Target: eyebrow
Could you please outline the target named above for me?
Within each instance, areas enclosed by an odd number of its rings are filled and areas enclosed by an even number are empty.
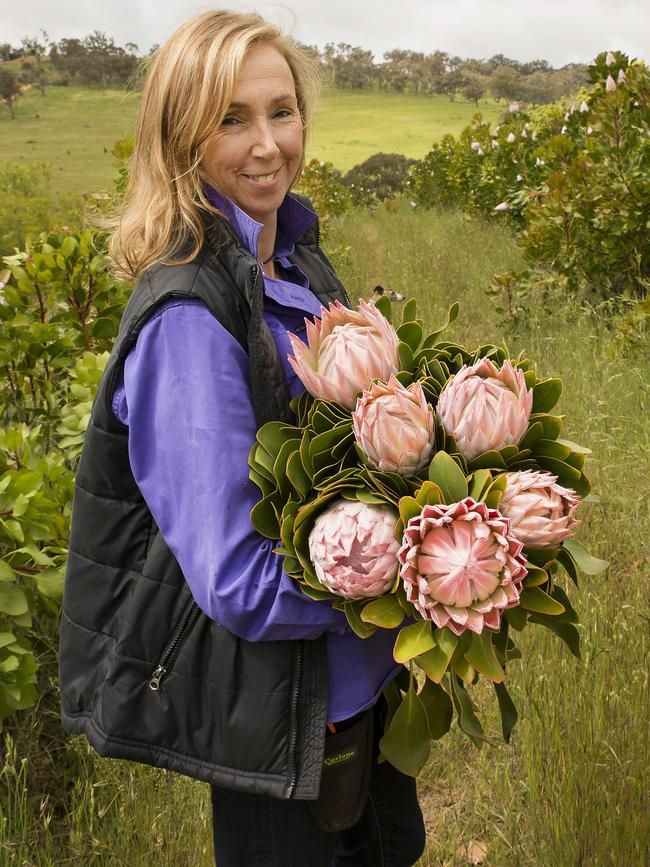
[[[272,99],[270,103],[275,104],[289,100],[296,100],[297,98],[294,93],[287,92],[277,96]],[[229,104],[229,110],[236,109],[243,109],[248,108],[248,104],[234,101]]]

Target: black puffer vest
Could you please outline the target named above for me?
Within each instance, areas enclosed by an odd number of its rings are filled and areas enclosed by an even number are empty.
[[[135,286],[96,397],[76,480],[70,547],[63,604],[60,649],[60,672],[63,726],[70,732],[83,733],[100,755],[130,759],[174,770],[217,785],[284,798],[313,799],[319,794],[327,704],[326,640],[247,642],[208,618],[196,605],[175,558],[168,549],[134,480],[128,457],[128,428],[114,418],[110,405],[117,374],[140,331],[161,303],[172,296],[199,298],[249,353],[253,400],[258,423],[288,416],[288,395],[282,363],[262,315],[263,279],[260,267],[223,221],[211,227],[200,255],[189,265],[153,267]],[[319,246],[316,223],[300,239],[291,258],[309,278],[311,288],[324,305],[336,299],[348,304],[343,288]]]

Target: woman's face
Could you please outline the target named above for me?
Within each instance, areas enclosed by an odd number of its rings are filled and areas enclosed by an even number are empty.
[[[297,173],[302,156],[303,127],[298,108],[293,77],[290,68],[281,53],[272,44],[261,44],[252,48],[245,57],[234,90],[230,107],[219,129],[209,140],[202,161],[203,172],[208,182],[222,195],[232,201],[258,222],[265,223],[275,214]]]

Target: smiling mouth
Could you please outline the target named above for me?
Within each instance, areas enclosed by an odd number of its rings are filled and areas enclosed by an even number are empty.
[[[266,184],[270,183],[275,180],[279,173],[281,169],[281,167],[273,172],[266,174],[253,175],[244,173],[244,177],[256,183],[261,184]]]

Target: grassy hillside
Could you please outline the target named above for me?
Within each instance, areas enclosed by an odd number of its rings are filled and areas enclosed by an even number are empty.
[[[23,94],[17,102],[16,119],[12,121],[8,109],[0,105],[0,162],[33,161],[52,164],[52,190],[59,192],[86,193],[109,187],[115,171],[110,151],[116,140],[134,133],[139,94],[69,86],[65,87],[47,87],[45,98],[35,89]],[[403,153],[410,157],[422,157],[436,139],[448,132],[457,133],[468,123],[476,108],[473,103],[458,101],[454,103],[443,97],[421,97],[331,90],[324,93],[320,104],[310,148],[310,156],[333,162],[338,168],[346,170],[378,151]],[[487,119],[495,118],[500,110],[495,102],[479,106]]]

